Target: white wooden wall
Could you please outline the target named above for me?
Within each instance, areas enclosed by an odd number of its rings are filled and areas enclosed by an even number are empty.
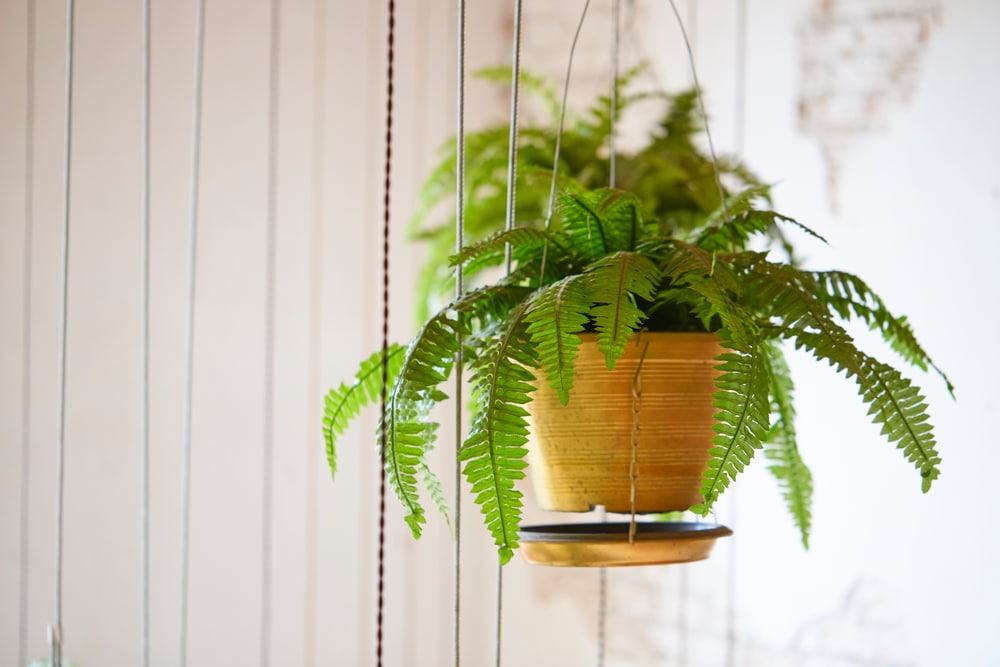
[[[812,4],[749,0],[745,158],[775,189],[779,208],[828,235],[833,248],[808,248],[813,265],[857,271],[912,320],[925,345],[958,385],[957,404],[930,377],[922,378],[938,428],[945,472],[929,496],[921,496],[916,475],[867,423],[849,384],[799,362],[801,446],[817,477],[814,549],[804,554],[760,463],[719,509],[738,532],[708,563],[610,573],[609,665],[725,665],[727,610],[736,620],[735,665],[992,665],[1000,661],[997,537],[989,532],[990,472],[1000,465],[988,419],[998,406],[986,382],[1000,370],[987,340],[997,323],[990,292],[1000,281],[991,250],[1000,246],[1000,135],[997,131],[998,7],[974,0],[946,3],[922,48],[914,91],[889,107],[879,131],[861,136],[841,159],[834,214],[821,147],[798,128],[803,46]],[[376,473],[370,415],[343,440],[339,480],[330,483],[319,439],[320,396],[378,344],[385,16],[381,3],[285,1],[282,18],[278,231],[274,612],[271,665],[364,665],[374,656]],[[83,666],[137,664],[139,640],[139,4],[78,1],[68,351],[64,656]],[[258,661],[264,349],[268,3],[212,0],[208,1],[194,393],[190,665],[241,665]],[[64,22],[61,3],[37,3],[34,225],[31,258],[24,256],[25,2],[3,0],[0,11],[0,664],[17,664],[20,575],[27,571],[29,659],[45,656],[44,627],[53,619],[54,477]],[[194,3],[153,2],[152,235],[152,664],[177,664],[180,461]],[[454,21],[451,1],[399,3],[394,179],[393,338],[405,339],[412,327],[408,286],[420,259],[402,232],[433,150],[454,126]],[[451,543],[445,528],[431,516],[425,538],[415,545],[390,501],[385,664],[437,667],[451,656]],[[595,660],[596,572],[530,569],[515,558],[505,575],[504,664],[586,664]],[[736,0],[678,4],[691,26],[716,140],[725,153],[734,150]],[[464,507],[463,665],[492,665],[495,565],[475,507]],[[623,43],[623,58],[652,61],[648,82],[675,90],[691,81],[666,2],[637,2],[635,38]],[[581,0],[526,4],[524,66],[561,76]],[[499,3],[471,3],[470,69],[508,61],[510,10]],[[595,1],[578,61],[572,100],[584,104],[606,75],[608,2]],[[20,553],[22,405],[30,398],[29,560],[22,571]],[[507,98],[494,89],[470,83],[470,124],[504,116]],[[31,260],[31,392],[22,394],[25,261]],[[445,463],[454,444],[443,438],[439,454]],[[971,326],[976,342],[958,338]]]

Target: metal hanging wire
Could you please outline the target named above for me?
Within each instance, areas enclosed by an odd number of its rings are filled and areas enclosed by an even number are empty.
[[[264,388],[263,438],[261,488],[261,567],[259,664],[263,667],[270,665],[273,568],[273,490],[274,436],[275,334],[276,304],[277,186],[279,128],[281,0],[271,0],[270,13],[267,197],[265,295]]]
[[[150,266],[150,103],[151,36],[150,0],[141,0],[141,61],[142,93],[141,118],[141,157],[140,232],[142,284],[140,302],[141,315],[140,332],[140,559],[140,663],[142,667],[149,667],[150,609],[150,536],[149,505],[150,501],[149,428],[150,387],[149,376]]]
[[[455,667],[459,667],[461,659],[461,565],[461,465],[457,457],[462,443],[463,347],[463,337],[458,332],[458,348],[455,361],[455,435],[456,463],[454,473],[454,535],[453,626],[453,659]],[[464,245],[465,213],[464,189],[465,185],[465,132],[464,127],[465,105],[465,73],[466,9],[464,0],[457,0],[457,123],[456,140],[457,144],[456,159],[456,252],[461,252]],[[462,264],[456,266],[456,300],[464,295],[464,274]]]
[[[620,49],[619,45],[620,19],[620,0],[612,0],[612,31],[610,59],[610,84],[609,97],[610,101],[609,124],[609,188],[616,188],[616,164],[617,160],[616,141],[616,127],[618,103],[618,78]],[[597,666],[604,667],[606,658],[607,630],[607,617],[608,575],[607,568],[603,567],[599,570]],[[635,516],[633,512],[629,535],[631,544],[634,534]],[[601,516],[602,522],[607,523],[607,513],[604,509]],[[634,478],[632,487],[634,503]]]
[[[188,254],[189,258],[186,325],[185,384],[183,403],[182,466],[181,475],[181,542],[180,565],[179,645],[179,667],[185,667],[187,659],[188,602],[189,592],[191,471],[195,311],[198,224],[200,189],[200,164],[205,22],[205,0],[196,0],[194,77],[192,123],[191,166]]]
[[[70,239],[70,199],[71,189],[73,84],[74,28],[74,0],[66,0],[65,102],[64,116],[62,231],[60,329],[58,360],[57,441],[55,594],[55,622],[47,628],[52,665],[62,665],[62,622],[63,540],[65,455],[66,348],[68,329],[68,282]]]
[[[30,567],[29,546],[30,531],[31,407],[32,298],[34,205],[34,161],[35,157],[34,138],[35,108],[35,29],[36,17],[34,0],[28,0],[26,10],[25,97],[24,214],[24,229],[23,246],[24,258],[23,277],[21,411],[20,509],[19,542],[18,653],[18,665],[25,665],[27,658]]]

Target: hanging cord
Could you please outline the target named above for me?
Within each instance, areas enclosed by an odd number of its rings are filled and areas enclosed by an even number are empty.
[[[739,156],[743,150],[746,117],[746,72],[747,48],[747,0],[737,0],[736,25],[736,57],[734,126],[734,152]],[[733,667],[736,663],[737,641],[736,601],[737,559],[737,541],[730,541],[728,553],[729,559],[727,571],[726,594],[726,616],[725,620],[726,634],[726,667]],[[730,495],[730,505],[732,512],[729,520],[734,530],[737,524],[738,496],[736,487]]]
[[[48,631],[52,665],[62,665],[62,590],[63,568],[65,445],[66,356],[68,325],[68,270],[70,239],[71,152],[72,140],[72,111],[74,31],[74,0],[66,0],[66,34],[63,186],[60,328],[58,360],[58,396],[56,508],[55,608],[55,623],[49,626]]]
[[[632,387],[632,405],[633,421],[631,435],[631,451],[632,455],[629,468],[630,484],[630,521],[628,537],[629,544],[633,546],[637,527],[636,517],[637,489],[639,470],[638,452],[640,439],[640,417],[642,397],[641,369],[649,346],[648,340],[643,347],[633,380]],[[640,344],[641,329],[636,344]]]
[[[194,78],[191,157],[191,195],[189,215],[189,254],[185,373],[181,484],[181,530],[179,636],[179,667],[185,667],[187,660],[188,603],[189,591],[191,468],[195,311],[198,215],[200,191],[200,165],[204,46],[205,0],[196,0]]]
[[[707,114],[695,64],[693,51],[683,22],[674,0],[668,0],[678,25],[685,45],[700,111],[704,122],[706,136],[714,169],[714,174],[724,218],[728,221],[730,218],[724,189],[721,182],[720,169],[712,138]]]
[[[456,453],[454,501],[454,560],[453,659],[455,667],[459,667],[461,660],[460,644],[461,616],[461,465],[458,459],[463,434],[462,419],[463,373],[464,368],[462,335],[459,331],[457,335],[458,349],[455,360],[455,441]],[[465,102],[465,66],[466,10],[464,0],[457,0],[457,98],[456,203],[456,252],[460,253],[464,245],[465,132],[464,128]],[[456,300],[464,295],[464,274],[463,267],[460,262],[456,267]]]
[[[309,231],[309,323],[307,393],[309,397],[308,412],[310,425],[320,423],[321,410],[320,403],[321,328],[323,295],[322,270],[322,253],[323,241],[322,226],[324,214],[325,146],[324,120],[326,107],[325,87],[326,75],[327,31],[326,0],[317,0],[314,5],[313,36],[313,95],[311,157],[312,161],[310,191],[311,205]],[[318,525],[316,476],[307,473],[305,487],[305,509],[306,535],[304,566],[305,582],[316,581],[317,567],[317,539]],[[317,586],[306,586],[304,594],[304,612],[303,635],[304,648],[303,667],[314,667],[316,663]],[[318,449],[313,438],[306,438],[306,471],[314,470]]]
[[[390,207],[392,140],[395,19],[395,0],[389,0],[388,7],[386,120],[384,178],[383,256],[382,277],[382,348],[380,424],[385,420],[388,395],[389,300]],[[381,667],[383,663],[383,638],[385,571],[385,533],[386,489],[385,456],[387,434],[380,428],[381,437],[380,449],[379,520],[378,551],[377,643],[376,650],[377,667]]]
[[[28,0],[26,23],[25,109],[24,250],[23,287],[21,410],[21,441],[19,555],[18,652],[18,665],[25,665],[27,660],[30,560],[29,556],[30,514],[31,372],[33,241],[34,211],[34,189],[35,63],[35,0]]]
[[[612,22],[610,91],[609,136],[609,187],[613,189],[616,184],[616,126],[618,103],[617,95],[618,91],[620,0],[612,0]],[[603,567],[599,571],[598,637],[598,652],[597,663],[598,667],[604,667],[606,656],[607,604],[607,569]],[[601,514],[602,524],[607,522],[606,508]],[[630,529],[630,544],[631,542],[631,527]]]
[[[149,494],[149,415],[150,397],[149,374],[150,265],[150,80],[151,58],[150,0],[141,0],[141,67],[142,89],[141,128],[141,264],[142,268],[140,354],[141,379],[140,384],[140,601],[140,663],[142,667],[149,666],[150,549]]]
[[[549,231],[554,208],[556,187],[557,183],[561,143],[566,113],[568,92],[574,56],[579,38],[591,0],[585,0],[583,8],[574,35],[569,54],[561,101],[559,122],[556,137],[556,143],[545,223],[545,230]],[[543,245],[543,253],[541,262],[539,284],[543,284],[547,259],[548,241],[546,240]]]
[[[515,227],[516,207],[517,142],[518,130],[518,110],[520,63],[521,26],[522,21],[521,0],[514,0],[513,50],[511,86],[511,104],[508,161],[506,217],[505,229],[509,231]],[[497,577],[496,628],[495,663],[496,667],[501,666],[503,579],[503,567],[498,563]],[[512,269],[512,246],[508,241],[505,245],[505,271],[508,276]]]
[[[270,665],[271,637],[273,550],[273,485],[275,352],[277,208],[278,135],[279,129],[281,4],[279,0],[271,0],[269,66],[268,151],[267,190],[265,331],[264,370],[264,402],[261,495],[261,585],[259,662],[262,667]]]

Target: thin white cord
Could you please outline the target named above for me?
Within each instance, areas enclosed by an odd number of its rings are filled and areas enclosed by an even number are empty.
[[[187,639],[190,553],[191,440],[193,400],[193,373],[197,247],[198,213],[199,205],[201,128],[204,51],[205,0],[196,0],[194,80],[191,158],[191,194],[189,224],[189,273],[188,278],[185,379],[182,453],[180,591],[179,666],[185,667],[187,660]]]
[[[28,0],[26,10],[25,125],[24,238],[22,349],[22,410],[20,490],[18,645],[18,665],[25,665],[27,660],[30,560],[29,556],[30,516],[31,372],[33,241],[34,211],[34,156],[35,96],[35,0]]]
[[[59,381],[57,412],[58,418],[57,437],[56,526],[55,598],[55,622],[49,629],[49,639],[52,665],[62,665],[62,608],[64,489],[65,465],[65,435],[66,359],[68,324],[68,270],[70,239],[71,154],[72,138],[72,113],[74,26],[74,0],[66,0],[65,100],[64,133],[63,189],[60,328],[58,363]]]
[[[550,229],[554,207],[559,165],[559,161],[567,104],[568,92],[574,56],[579,38],[590,4],[590,0],[585,0],[583,8],[574,35],[569,54],[560,109],[560,116],[556,139],[555,153],[553,160],[552,176],[546,214],[545,227],[546,231]],[[543,244],[543,253],[541,263],[539,283],[543,283],[547,259],[548,241]]]
[[[462,437],[463,348],[463,337],[458,333],[458,349],[455,362],[455,432],[456,464],[454,474],[454,558],[453,660],[455,667],[459,667],[461,659],[461,510],[462,497],[461,480],[461,465],[458,461],[458,454],[461,447]],[[458,12],[457,27],[458,34],[457,77],[456,224],[456,252],[461,252],[464,245],[464,225],[465,151],[464,110],[465,98],[465,71],[466,9],[464,0],[458,0],[457,7]],[[464,275],[463,268],[460,263],[456,268],[456,298],[462,298],[464,291]]]
[[[742,153],[746,118],[746,71],[747,49],[747,0],[737,0],[736,66],[734,118],[734,151],[738,155]],[[736,599],[737,589],[737,541],[729,541],[726,595],[726,667],[734,667],[736,663],[737,643]],[[730,505],[732,507],[731,524],[735,530],[738,516],[737,511],[738,494],[735,488],[730,495]]]
[[[140,355],[141,376],[140,421],[140,561],[140,663],[142,667],[149,667],[150,556],[149,489],[149,407],[150,403],[149,368],[150,274],[150,102],[151,37],[150,23],[150,0],[142,0],[141,7],[141,66],[142,84],[141,133],[142,148],[141,159],[141,261],[142,269]]]
[[[276,281],[278,136],[280,85],[280,54],[281,8],[279,0],[271,0],[270,26],[267,197],[265,296],[264,403],[261,492],[261,587],[259,664],[263,667],[270,665],[272,598],[274,417]]]
[[[678,24],[686,49],[697,99],[705,127],[705,131],[714,168],[714,174],[724,218],[728,221],[730,217],[724,189],[721,182],[720,170],[710,129],[710,125],[705,106],[700,84],[698,79],[693,50],[682,20],[674,0],[668,0]]]

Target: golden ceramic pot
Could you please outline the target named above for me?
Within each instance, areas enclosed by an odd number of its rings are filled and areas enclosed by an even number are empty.
[[[531,442],[529,460],[538,503],[542,509],[560,511],[587,511],[601,504],[610,512],[631,512],[632,469],[636,474],[636,512],[680,511],[703,501],[699,491],[713,436],[715,379],[719,373],[714,359],[724,351],[716,334],[643,332],[633,337],[612,371],[607,370],[605,356],[597,350],[596,334],[583,334],[576,365],[576,376],[568,405],[563,406],[540,370],[533,400],[527,407],[530,411]],[[632,396],[640,359],[639,399]],[[638,430],[634,429],[634,408],[638,414]],[[638,445],[633,452],[633,433],[636,432]]]

